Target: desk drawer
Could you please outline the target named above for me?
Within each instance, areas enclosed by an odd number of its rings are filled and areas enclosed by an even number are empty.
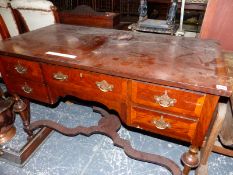
[[[186,141],[191,141],[195,133],[196,128],[197,124],[197,120],[187,118],[174,115],[157,111],[153,111],[146,109],[138,107],[132,107],[131,112],[131,117],[130,121],[132,126],[149,131],[174,138],[180,139]]]
[[[39,82],[43,82],[43,78],[41,70],[39,63],[16,58],[6,57],[2,57],[1,60],[2,66],[5,71],[6,74],[16,78],[20,77],[21,78],[22,78]]]
[[[177,114],[186,115],[195,118],[199,116],[203,105],[204,104],[205,96],[204,94],[187,91],[174,88],[157,85],[150,84],[148,83],[144,83],[133,81],[132,84],[132,101],[135,103],[140,104],[147,107],[152,107],[153,109],[165,111],[170,112]]]
[[[78,92],[79,97],[85,96],[85,92],[88,92],[88,97],[89,95],[90,100],[95,99],[99,97],[105,97],[103,98],[118,100],[115,98],[122,98],[126,96],[126,80],[119,78],[101,74],[86,71],[58,66],[42,64],[42,68],[46,76],[45,78],[49,85],[50,86],[56,87],[56,89],[60,86],[67,94],[65,95],[71,95],[68,93],[72,93],[77,94]]]
[[[18,80],[13,79],[9,79],[6,83],[7,86],[10,93],[15,93],[18,95],[32,99],[37,100],[43,102],[49,103],[50,101],[49,99],[47,87],[43,84],[42,83],[38,83],[21,79],[16,79]]]

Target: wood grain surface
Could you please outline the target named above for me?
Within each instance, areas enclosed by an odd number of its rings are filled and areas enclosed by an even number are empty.
[[[177,37],[151,34],[137,33],[107,29],[92,28],[60,24],[54,25],[21,35],[0,43],[0,54],[18,57],[24,55],[24,58],[35,61],[39,61],[45,63],[49,63],[101,73],[132,79],[176,87],[186,89],[223,96],[230,96],[232,91],[230,86],[227,80],[227,76],[225,72],[225,66],[218,44],[212,41],[204,41],[197,39],[189,39]],[[49,51],[65,54],[76,55],[75,59],[64,57],[45,54]]]

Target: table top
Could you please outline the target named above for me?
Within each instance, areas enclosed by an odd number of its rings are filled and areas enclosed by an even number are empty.
[[[232,92],[228,79],[226,67],[217,43],[209,40],[201,40],[193,38],[187,38],[163,35],[140,33],[110,29],[94,28],[61,24],[56,24],[44,28],[20,35],[7,40],[0,43],[0,55],[19,57],[26,59],[70,67],[112,75],[136,80],[170,86],[223,96],[230,96]]]

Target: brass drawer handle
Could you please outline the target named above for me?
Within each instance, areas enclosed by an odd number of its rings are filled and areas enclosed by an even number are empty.
[[[165,94],[164,94],[161,96],[154,96],[154,98],[157,104],[158,103],[160,106],[165,107],[169,107],[174,106],[174,104],[178,101],[175,99],[173,99],[168,96],[167,91],[168,90],[165,90]]]
[[[165,121],[163,118],[163,116],[161,116],[161,118],[159,120],[153,119],[152,123],[154,124],[157,129],[163,130],[167,128],[171,128],[171,127],[170,123]]]
[[[100,81],[102,82],[96,82],[97,87],[102,91],[105,92],[112,91],[114,87],[114,86],[110,84],[105,80]]]
[[[25,93],[30,94],[31,93],[33,89],[30,87],[25,83],[26,84],[22,86],[22,89]]]
[[[27,72],[27,68],[19,64],[17,64],[14,69],[20,74],[23,74]]]
[[[63,81],[68,79],[68,75],[66,75],[61,72],[56,72],[58,73],[54,73],[53,76],[54,79],[57,80]]]

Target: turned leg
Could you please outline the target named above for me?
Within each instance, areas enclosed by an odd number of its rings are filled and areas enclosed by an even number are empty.
[[[196,171],[196,175],[207,175],[208,173],[208,159],[212,151],[212,149],[214,145],[220,131],[222,127],[223,123],[224,120],[227,112],[227,108],[230,108],[230,104],[229,102],[227,103],[219,103],[218,106],[218,113],[215,120],[211,130],[210,129],[210,133],[204,146],[201,150],[201,156],[200,165]],[[231,113],[231,109],[228,110],[230,110],[229,113]]]
[[[181,160],[184,164],[183,175],[188,175],[190,170],[192,169],[190,168],[194,168],[198,167],[199,163],[199,159],[198,154],[199,149],[198,148],[194,146],[190,146],[189,150],[187,151],[189,152],[184,153],[181,158]]]
[[[28,135],[28,139],[31,139],[33,135],[33,132],[29,129],[30,121],[30,106],[29,101],[25,99],[25,100],[20,99],[20,97],[16,95],[15,96],[15,103],[13,108],[14,112],[19,113],[20,116],[23,122],[24,130]]]

